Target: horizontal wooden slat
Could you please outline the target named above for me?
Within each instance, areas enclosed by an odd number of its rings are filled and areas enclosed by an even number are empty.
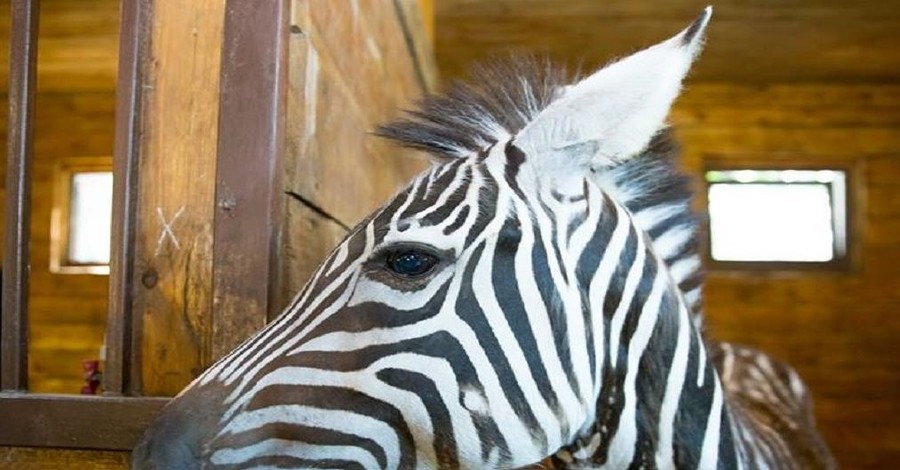
[[[862,81],[895,82],[900,75],[900,50],[896,46],[896,31],[900,30],[900,10],[896,2],[827,2],[822,0],[746,2],[729,0],[714,3],[715,10],[708,34],[709,39],[700,62],[692,73],[692,80],[751,83],[827,81]],[[688,24],[705,4],[689,0],[657,2],[622,0],[597,1],[588,0],[547,1],[543,0],[447,0],[436,2],[436,51],[440,68],[446,77],[460,77],[471,62],[511,50],[545,52],[573,64],[582,58],[587,68],[592,68],[637,48],[655,43],[673,35]]]
[[[843,129],[845,134],[856,129],[871,129],[876,130],[900,126],[900,85],[848,84],[782,84],[763,86],[753,86],[722,83],[696,83],[691,81],[676,102],[669,120],[682,132],[711,133],[716,129],[733,129],[750,128],[759,131],[794,132],[801,136],[805,133],[822,134],[821,128]],[[840,146],[833,146],[831,150],[840,151]]]
[[[116,76],[117,36],[119,16],[119,0],[107,0],[75,1],[70,0],[43,0],[41,4],[43,13],[40,28],[41,48],[38,58],[38,73],[41,90],[71,91],[114,90]],[[9,17],[7,8],[0,8],[0,63],[6,63],[8,48],[6,41],[9,33]],[[6,70],[0,69],[0,86],[5,92],[6,80]]]
[[[129,453],[122,451],[97,451],[19,447],[0,447],[0,462],[15,462],[15,470],[69,470],[90,468],[90,470],[128,470]]]
[[[100,339],[95,345],[89,345],[83,349],[78,349],[71,347],[50,350],[31,348],[29,358],[29,393],[52,394],[79,394],[85,384],[83,366],[83,361],[98,360]]]
[[[0,415],[5,423],[0,428],[0,444],[11,446],[32,446],[108,450],[129,450],[134,447],[141,434],[168,401],[164,398],[133,398],[0,393]]]
[[[847,468],[878,469],[900,457],[899,422],[880,418],[896,415],[900,380],[896,340],[900,330],[900,316],[896,315],[900,292],[896,281],[900,276],[900,246],[896,242],[900,227],[900,202],[896,198],[900,169],[900,135],[897,85],[851,84],[796,84],[759,87],[732,84],[690,83],[683,97],[678,101],[672,118],[682,145],[684,166],[700,181],[702,168],[711,162],[730,165],[765,164],[776,166],[835,166],[853,168],[850,194],[854,197],[856,239],[851,240],[855,263],[851,270],[840,272],[709,271],[705,288],[707,320],[711,337],[753,345],[793,365],[811,388],[818,424],[839,462]]]

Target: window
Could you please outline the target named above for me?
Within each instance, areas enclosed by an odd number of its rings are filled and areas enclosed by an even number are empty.
[[[847,175],[845,171],[830,169],[805,170],[785,169],[731,169],[706,171],[709,218],[709,249],[712,262],[743,263],[777,263],[795,266],[839,263],[847,258]]]
[[[112,183],[111,158],[77,158],[65,159],[57,166],[54,181],[54,199],[51,219],[51,243],[50,270],[55,273],[96,274],[109,274],[110,238],[112,207]]]

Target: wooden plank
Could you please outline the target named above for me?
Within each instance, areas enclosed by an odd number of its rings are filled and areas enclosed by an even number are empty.
[[[396,117],[404,106],[410,106],[421,93],[397,17],[390,10],[377,8],[377,2],[361,2],[358,12],[343,2],[323,3],[295,0],[293,4],[288,112],[288,128],[295,130],[288,136],[285,189],[296,192],[347,225],[353,225],[425,167],[425,160],[413,158],[417,153],[401,149],[371,135],[371,131],[380,123]]]
[[[119,80],[116,103],[114,162],[114,178],[110,259],[109,296],[109,311],[107,326],[106,370],[103,377],[104,392],[110,395],[120,395],[135,392],[140,379],[139,361],[136,355],[139,349],[135,340],[135,329],[140,324],[135,322],[133,305],[135,266],[135,252],[139,174],[140,139],[139,135],[142,124],[141,98],[144,91],[143,58],[147,52],[148,21],[147,17],[149,4],[146,0],[122,0],[119,69]]]
[[[72,92],[113,91],[116,83],[117,34],[119,23],[119,2],[115,0],[92,0],[88,2],[67,0],[41,0],[42,14],[40,29],[41,49],[38,58],[38,80],[42,92],[53,91]],[[6,7],[0,9],[0,63],[6,63],[8,58],[9,16]],[[0,69],[0,91],[6,92],[7,71]]]
[[[145,429],[169,400],[158,398],[136,398],[44,395],[32,394],[0,393],[0,413],[6,424],[0,428],[0,441],[3,445],[112,450],[131,450]]]
[[[85,384],[83,365],[83,361],[90,360],[97,360],[102,338],[95,338],[96,342],[83,349],[76,349],[70,345],[64,348],[53,347],[46,350],[32,347],[29,356],[29,393],[78,395]]]
[[[701,59],[692,72],[692,81],[717,81],[764,84],[774,82],[866,82],[896,83],[900,69],[900,51],[896,46],[896,31],[900,29],[900,10],[896,2],[877,2],[849,3],[814,1],[777,2],[742,2],[731,0],[715,3],[715,13],[709,28],[709,40]],[[436,2],[437,29],[436,50],[440,68],[445,77],[461,77],[472,62],[514,50],[545,53],[574,65],[581,59],[588,70],[634,49],[652,44],[673,35],[686,25],[705,4],[686,0],[655,2],[571,0],[563,2],[539,0],[450,0]]]
[[[212,257],[217,139],[219,112],[219,79],[225,2],[218,0],[201,0],[186,3],[178,0],[153,1],[153,12],[149,28],[149,46],[143,67],[139,161],[140,186],[135,221],[134,271],[131,280],[134,286],[133,313],[136,324],[134,342],[141,356],[140,383],[133,383],[131,388],[146,395],[174,395],[213,361],[210,345],[212,310]]]
[[[71,450],[22,447],[0,447],[0,462],[10,463],[14,461],[16,470],[66,470],[81,469],[102,470],[128,470],[130,452]]]
[[[429,47],[433,46],[435,38],[435,9],[434,0],[418,0],[418,5],[422,21],[422,28],[424,33],[424,37],[429,43]],[[433,52],[432,55],[432,61],[433,59]]]
[[[296,194],[284,203],[284,236],[282,240],[281,301],[286,303],[297,293],[320,262],[354,224],[374,209],[428,164],[414,152],[399,149],[369,133],[380,122],[394,117],[422,93],[398,16],[391,9],[379,8],[380,2],[359,2],[357,9],[349,3],[293,0],[291,21],[289,83],[287,94],[287,127],[293,131],[287,135],[285,166],[284,191]]]
[[[397,116],[402,108],[410,106],[423,90],[408,41],[403,31],[403,23],[394,8],[384,8],[384,3],[370,0],[356,4],[349,2],[332,2],[325,4],[303,1],[295,1],[294,11],[306,11],[305,25],[297,25],[315,52],[321,70],[330,69],[331,85],[353,99],[351,111],[358,119],[372,127],[379,123]],[[424,70],[421,74],[433,74]],[[423,67],[429,64],[423,61]]]
[[[410,57],[413,63],[420,86],[425,91],[436,91],[438,80],[433,50],[433,4],[430,0],[426,1],[420,0],[394,0],[395,12],[405,39]]]
[[[105,295],[76,297],[65,293],[57,295],[37,295],[33,293],[30,303],[30,325],[33,339],[36,330],[44,325],[86,325],[96,329],[101,336],[106,327],[106,322],[108,311]],[[101,284],[105,285],[107,278],[103,276],[92,276]],[[87,277],[75,275],[72,277]]]
[[[36,83],[36,62],[39,4],[37,0],[13,0],[11,4],[12,24],[10,62],[10,82],[7,175],[5,190],[5,224],[2,287],[2,314],[0,320],[0,390],[27,390],[28,291],[31,185],[31,170],[33,147],[34,100]]]
[[[284,306],[273,300],[278,288],[278,251],[281,234],[282,166],[285,126],[284,102],[287,77],[288,2],[277,0],[227,0],[226,7],[220,88],[221,96],[216,174],[216,206],[214,227],[213,286],[214,317],[212,322],[211,355],[215,358],[223,356],[264,325],[269,313],[277,313]]]
[[[59,160],[71,156],[107,156],[112,153],[115,103],[113,92],[81,94],[72,93],[36,94],[37,113],[35,117],[32,179],[29,291],[29,316],[28,325],[31,339],[40,336],[47,337],[42,328],[51,324],[88,325],[95,331],[91,336],[95,340],[90,357],[96,358],[102,345],[107,313],[108,276],[58,274],[49,272],[50,255],[52,201],[50,196],[57,192],[53,180],[54,168]],[[77,392],[84,381],[77,375],[49,376],[56,370],[54,361],[62,360],[50,352],[37,353],[32,340],[29,345],[29,389],[33,391],[58,391]],[[65,365],[75,370],[79,368],[81,357]],[[0,135],[0,146],[6,146],[5,135]],[[48,387],[47,383],[59,383],[59,388]],[[51,344],[62,339],[48,339]],[[0,167],[0,173],[5,174],[5,168]],[[2,114],[2,122],[6,122],[6,116]],[[49,375],[38,371],[51,371]]]
[[[899,304],[900,248],[895,240],[900,227],[896,186],[900,178],[900,132],[896,123],[898,104],[897,85],[792,84],[763,87],[705,83],[691,86],[675,111],[676,131],[682,143],[684,166],[700,181],[702,167],[712,160],[733,165],[766,163],[773,166],[855,165],[852,192],[856,203],[854,255],[859,263],[847,272],[745,271],[708,271],[704,303],[711,337],[757,346],[796,367],[812,391],[817,420],[838,461],[851,468],[879,468],[899,454],[900,423],[877,419],[898,409],[900,357],[896,353],[896,338],[900,331],[900,318],[895,313]],[[691,122],[677,119],[689,115]]]

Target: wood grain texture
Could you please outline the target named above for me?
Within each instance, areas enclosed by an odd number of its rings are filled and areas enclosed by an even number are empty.
[[[18,470],[125,470],[129,468],[130,452],[100,451],[70,450],[24,447],[0,447],[0,468],[14,468]]]
[[[0,441],[5,445],[31,447],[35,446],[103,450],[130,450],[137,442],[144,430],[169,400],[165,398],[100,397],[76,395],[72,396],[12,393],[2,393],[0,397],[0,412],[10,425],[0,428]]]
[[[777,82],[845,82],[864,81],[890,83],[900,78],[900,50],[895,46],[900,28],[900,4],[895,1],[832,2],[825,0],[809,0],[785,2],[770,0],[749,3],[738,0],[714,1],[715,10],[702,60],[692,71],[692,80],[763,84]],[[599,2],[591,0],[445,0],[436,3],[436,51],[441,72],[448,77],[461,77],[471,62],[510,50],[540,52],[569,59],[573,65],[582,59],[587,71],[629,51],[652,44],[674,35],[688,24],[708,2],[690,1],[615,0]]]
[[[397,148],[371,135],[377,124],[395,117],[423,92],[400,19],[393,8],[383,8],[383,3],[371,0],[354,3],[295,0],[292,4],[287,122],[288,134],[285,164],[285,190],[298,194],[346,225],[352,227],[425,167],[426,162],[415,153]],[[284,205],[285,233],[283,239],[282,302],[286,304],[300,289],[313,271],[346,232],[342,227],[319,216],[294,199],[287,199]],[[427,70],[422,73],[426,76],[434,72]],[[426,61],[419,66],[430,67]]]
[[[173,395],[185,386],[211,362],[210,338],[212,315],[212,259],[214,203],[220,64],[224,15],[224,1],[206,0],[187,3],[173,0],[154,1],[149,56],[144,58],[143,135],[140,163],[141,184],[138,198],[137,235],[135,242],[134,303],[135,321],[141,321],[140,334],[135,340],[142,352],[142,383],[135,387],[146,395]]]
[[[93,0],[89,1],[67,0],[42,0],[41,5],[40,39],[41,44],[38,56],[38,82],[41,90],[58,92],[89,91],[109,91],[115,88],[116,75],[119,11],[119,2],[115,0]],[[4,3],[0,8],[0,37],[4,44],[9,33],[8,1]],[[0,67],[0,90],[5,93],[8,69]],[[0,63],[7,63],[9,47],[0,47]]]
[[[114,119],[114,95],[113,91],[90,93],[49,93],[38,90],[35,129],[30,260],[31,264],[29,298],[30,306],[29,385],[30,391],[46,393],[78,393],[83,383],[81,361],[99,358],[104,336],[108,280],[107,276],[57,274],[50,272],[50,241],[54,168],[62,158],[92,157],[111,154]],[[72,327],[82,332],[77,345],[67,343],[66,327]],[[7,118],[4,114],[0,119],[0,128],[5,126]],[[5,133],[0,138],[0,145],[5,145]]]
[[[37,43],[39,3],[32,0],[18,0],[10,2],[11,22],[9,63],[7,145],[4,222],[2,304],[0,325],[0,390],[26,391],[28,386],[28,331],[29,313],[28,304],[31,213],[32,175],[34,156],[33,133],[35,111]]]
[[[216,206],[214,232],[214,254],[213,297],[215,318],[212,324],[211,353],[214,358],[223,356],[265,325],[269,313],[278,311],[271,301],[278,290],[278,265],[282,220],[282,160],[285,137],[285,105],[287,70],[288,3],[278,0],[227,0],[222,57],[218,154],[216,168]]]
[[[898,96],[900,85],[833,84],[779,85],[766,87],[700,83],[692,85],[677,103],[671,117],[683,148],[683,165],[695,175],[699,187],[703,166],[713,161],[733,164],[766,162],[777,165],[854,167],[851,196],[855,207],[853,267],[845,272],[770,272],[710,271],[705,302],[711,333],[715,338],[755,346],[793,365],[811,388],[817,420],[839,463],[846,468],[878,470],[900,459],[900,421],[890,418],[900,413],[900,363],[896,338],[900,335],[900,320],[896,314],[900,301],[900,248],[895,239],[900,230],[900,204],[896,195],[900,186],[900,138]]]

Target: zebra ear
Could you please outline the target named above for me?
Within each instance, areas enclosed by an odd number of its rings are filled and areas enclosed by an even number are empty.
[[[648,145],[652,137],[662,128],[669,109],[677,94],[693,60],[702,48],[703,34],[712,13],[712,7],[707,7],[695,22],[675,37],[613,63],[561,91],[561,96],[544,110],[515,137],[514,144],[528,155],[540,155],[538,164],[560,165],[568,169],[573,161],[586,167],[604,166],[636,155]],[[556,162],[552,155],[566,157],[567,163]]]

